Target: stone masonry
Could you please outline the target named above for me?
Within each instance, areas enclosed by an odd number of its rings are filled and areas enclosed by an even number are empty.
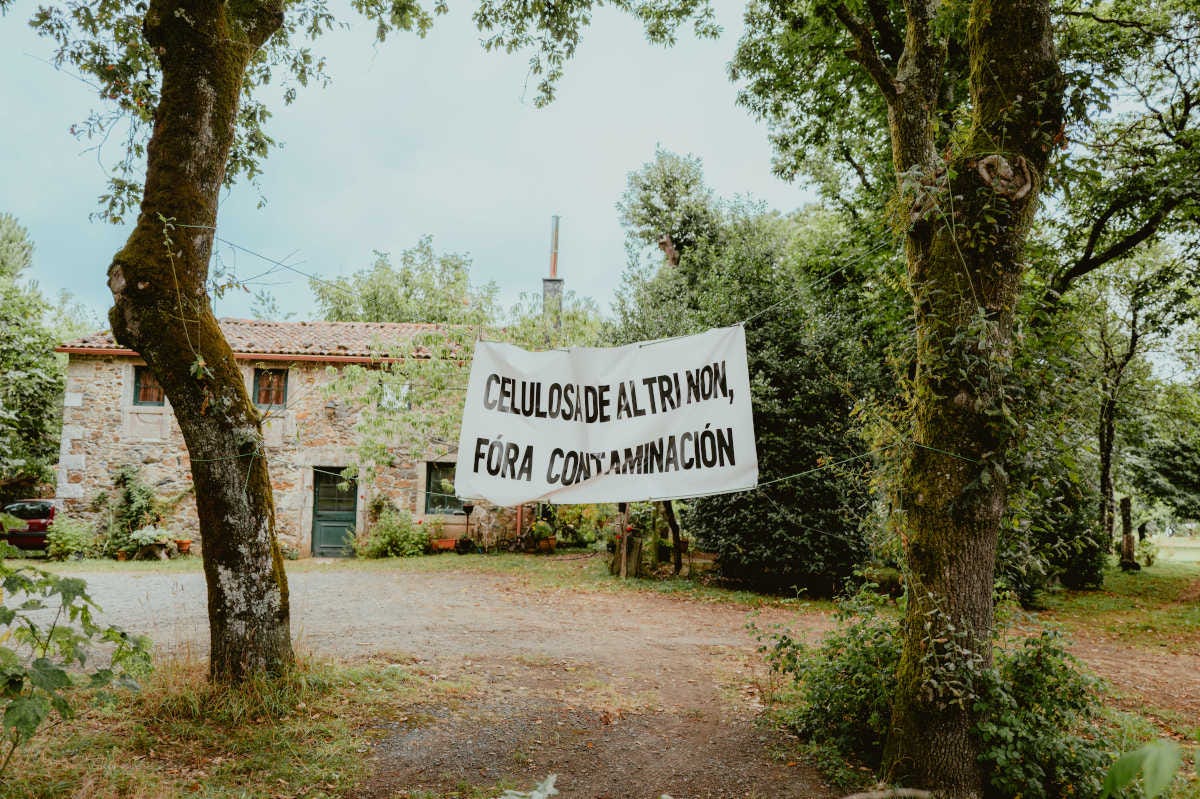
[[[289,323],[222,320],[222,326],[235,349],[248,390],[252,392],[255,369],[287,369],[286,407],[265,410],[263,427],[273,485],[280,542],[305,557],[313,553],[314,477],[318,471],[339,470],[356,463],[354,428],[359,410],[323,391],[347,362],[366,362],[363,328],[382,326],[350,323]],[[169,405],[135,404],[135,368],[145,364],[134,352],[122,349],[104,332],[58,348],[69,355],[57,492],[70,514],[87,518],[96,515],[96,496],[112,490],[114,472],[124,464],[139,467],[142,478],[172,508],[163,523],[178,537],[199,538],[187,449]],[[465,515],[426,515],[425,508],[427,461],[379,469],[370,485],[357,485],[356,530],[365,530],[371,498],[380,493],[424,522],[444,528],[446,537],[458,537],[465,527]],[[498,514],[506,526],[512,523],[512,514]],[[453,452],[437,460],[453,464]],[[302,352],[273,352],[268,350],[306,350]]]

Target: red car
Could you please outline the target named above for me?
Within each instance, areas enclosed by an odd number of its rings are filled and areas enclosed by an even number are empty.
[[[44,499],[24,499],[4,506],[0,512],[16,517],[25,523],[24,528],[9,529],[4,537],[12,546],[24,550],[44,550],[46,546],[46,538],[47,530],[54,518],[59,505],[58,500]]]

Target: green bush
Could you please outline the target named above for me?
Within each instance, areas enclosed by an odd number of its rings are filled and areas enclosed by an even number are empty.
[[[566,505],[554,506],[556,537],[560,546],[581,546],[591,544],[604,537],[611,526],[611,520],[616,513],[616,506],[611,504],[593,504],[591,505]]]
[[[998,650],[994,665],[971,680],[971,700],[979,719],[976,731],[983,745],[982,759],[988,768],[989,797],[1021,797],[1035,799],[1069,796],[1093,799],[1101,795],[1101,780],[1114,755],[1108,742],[1095,732],[1099,705],[1092,692],[1093,680],[1079,671],[1077,662],[1067,654],[1058,637],[1048,631],[1009,650]],[[816,648],[810,648],[784,634],[773,634],[761,648],[772,670],[795,680],[799,700],[785,712],[787,721],[812,743],[873,768],[879,767],[890,722],[901,646],[899,625],[879,615],[875,604],[862,597],[844,605],[840,625]]]
[[[1017,649],[1001,652],[993,669],[985,673],[986,683],[975,709],[983,716],[976,729],[983,744],[982,760],[988,765],[991,797],[1020,797],[1027,799],[1055,799],[1059,797],[1099,797],[1104,773],[1114,759],[1111,745],[1095,732],[1099,706],[1094,694],[1095,681],[1080,671],[1078,662],[1067,653],[1058,634],[1045,630],[1040,636],[1026,639]]]
[[[1136,558],[1143,565],[1147,567],[1153,566],[1157,559],[1159,554],[1159,547],[1151,538],[1147,537],[1139,541],[1136,546]]]
[[[47,556],[54,560],[63,560],[74,555],[89,557],[98,554],[99,543],[91,526],[79,520],[59,515],[54,520],[47,533]]]
[[[875,612],[870,599],[862,596],[839,606],[839,627],[827,635],[819,648],[813,649],[785,634],[773,635],[770,643],[760,647],[772,671],[793,677],[800,691],[800,702],[787,713],[788,722],[802,735],[815,744],[828,747],[872,767],[878,767],[891,718],[891,703],[895,690],[895,676],[900,656],[900,642],[896,625]]]
[[[357,556],[365,558],[408,557],[424,554],[429,548],[430,536],[414,522],[411,513],[405,510],[392,508],[384,508],[375,522],[364,536],[354,542],[354,548]]]
[[[113,557],[122,551],[129,553],[137,549],[138,544],[131,539],[134,532],[155,523],[160,517],[162,508],[151,487],[142,481],[139,470],[135,467],[126,465],[118,468],[114,475],[114,490],[111,495],[101,495],[95,503],[100,507],[107,507],[109,517],[104,553]]]
[[[166,544],[170,539],[170,534],[164,529],[154,525],[149,525],[135,530],[130,534],[129,539],[136,547],[145,547],[157,544]]]

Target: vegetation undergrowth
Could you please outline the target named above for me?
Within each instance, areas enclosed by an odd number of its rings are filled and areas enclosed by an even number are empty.
[[[409,510],[387,507],[381,510],[368,530],[353,540],[354,553],[361,558],[414,557],[425,553],[429,549],[430,535],[426,530],[418,526]]]
[[[388,721],[406,720],[405,711],[433,694],[465,690],[460,684],[432,681],[402,664],[375,660],[351,665],[302,660],[294,671],[282,678],[255,680],[235,688],[208,683],[206,665],[194,660],[165,661],[143,684],[143,690],[121,703],[98,704],[82,702],[77,719],[69,725],[56,725],[15,756],[10,780],[0,786],[0,797],[16,799],[79,797],[144,799],[199,795],[210,797],[344,796],[362,779],[368,766],[364,754],[375,731]]]
[[[1098,681],[1084,672],[1055,631],[1044,629],[1038,635],[1006,637],[996,645],[994,666],[986,669],[975,663],[943,663],[934,668],[926,689],[935,702],[969,703],[980,716],[975,731],[982,743],[982,760],[986,763],[989,797],[1101,797],[1104,775],[1120,754],[1155,738],[1152,726],[1116,725],[1114,717],[1103,710]],[[839,603],[839,626],[813,648],[784,631],[758,632],[761,652],[780,683],[775,686],[776,717],[806,739],[810,757],[836,782],[851,786],[879,769],[891,719],[901,647],[899,627],[891,614],[880,612],[880,599],[863,593]],[[1174,796],[1197,796],[1181,775]]]

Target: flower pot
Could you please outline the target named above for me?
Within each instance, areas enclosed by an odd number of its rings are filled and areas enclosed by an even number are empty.
[[[190,539],[176,539],[174,542],[178,549],[179,555],[185,555],[189,553],[192,542]]]
[[[116,553],[116,559],[119,561],[126,561],[128,558],[127,552],[121,550]]]
[[[556,541],[556,537],[553,536],[537,540],[537,551],[542,552],[551,552],[555,551]]]
[[[452,538],[440,538],[438,539],[431,539],[430,543],[430,547],[433,552],[452,551],[454,550],[458,539]]]

